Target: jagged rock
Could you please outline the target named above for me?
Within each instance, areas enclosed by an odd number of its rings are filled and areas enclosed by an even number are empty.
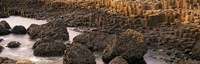
[[[11,29],[10,25],[4,20],[3,19],[0,23],[0,29]]]
[[[70,45],[68,45],[67,50],[66,50],[64,55],[63,64],[96,64],[95,59],[92,53],[88,48],[87,50],[87,47],[81,44],[77,43],[73,43]]]
[[[197,43],[193,46],[192,51],[192,57],[196,59],[196,60],[200,60],[200,43],[199,42],[195,42]]]
[[[134,30],[129,29],[125,31],[126,32],[121,33],[119,37],[115,39],[112,39],[114,40],[110,43],[108,45],[105,49],[103,53],[103,57],[102,58],[105,63],[108,63],[113,59],[118,56],[122,56],[122,58],[123,58],[130,64],[146,64],[143,58],[144,54],[146,54],[147,50],[147,46],[145,40],[144,42],[144,38],[142,34]]]
[[[0,52],[2,52],[4,48],[3,46],[0,46]]]
[[[105,48],[107,43],[108,45],[109,41],[113,39],[115,37],[113,36],[108,34],[102,33],[84,33],[82,34],[81,34],[77,36],[73,39],[73,42],[83,44],[89,49],[92,51],[103,51]]]
[[[62,56],[63,55],[66,48],[65,44],[61,41],[57,41],[50,38],[44,38],[42,39],[38,41],[37,40],[33,47],[35,57],[36,56],[48,57],[51,56]]]
[[[19,42],[15,41],[10,41],[12,42],[8,43],[6,47],[13,48],[18,48],[21,44]]]
[[[51,37],[55,39],[64,40],[69,40],[69,35],[65,25],[63,24],[65,23],[59,22],[49,22],[49,23],[41,25],[32,24],[27,30],[29,32],[27,32],[32,40],[33,39],[48,37]]]
[[[12,33],[17,34],[26,34],[27,32],[26,28],[24,26],[18,25],[20,26],[16,26],[12,29]]]
[[[119,56],[115,58],[108,63],[110,64],[128,64],[128,62],[124,59],[121,57]]]
[[[0,12],[0,18],[8,18],[10,16],[4,13]]]
[[[35,64],[31,61],[27,61],[23,60],[25,61],[17,61],[16,64]]]
[[[13,60],[8,58],[2,57],[0,57],[0,64],[15,64],[16,61]]]

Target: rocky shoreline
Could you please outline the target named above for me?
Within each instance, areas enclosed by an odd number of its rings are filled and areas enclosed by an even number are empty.
[[[141,16],[134,17],[132,18],[128,18],[115,14],[108,13],[104,11],[92,9],[83,8],[76,4],[65,3],[61,2],[49,2],[37,0],[23,0],[25,1],[17,0],[0,0],[0,11],[9,15],[14,15],[26,17],[30,18],[43,19],[48,20],[49,24],[43,26],[33,25],[27,30],[29,35],[35,38],[49,36],[49,34],[54,35],[54,39],[59,40],[69,40],[66,38],[61,38],[68,35],[61,35],[66,32],[53,32],[58,30],[58,28],[52,29],[53,30],[48,32],[40,31],[35,30],[38,28],[46,29],[50,29],[56,27],[63,28],[63,24],[68,27],[92,28],[98,28],[93,30],[75,37],[74,41],[75,44],[70,45],[66,48],[78,50],[74,52],[70,50],[65,52],[64,56],[65,56],[63,63],[71,63],[73,64],[75,60],[81,60],[76,58],[71,59],[70,53],[82,52],[75,48],[84,48],[87,52],[78,54],[81,56],[76,56],[82,58],[85,60],[92,59],[89,64],[94,64],[93,56],[87,55],[95,51],[103,51],[104,49],[105,54],[103,57],[105,63],[115,64],[116,60],[122,61],[125,64],[134,62],[138,60],[143,60],[143,55],[148,51],[144,48],[139,47],[146,47],[150,50],[156,51],[160,51],[164,52],[163,54],[167,55],[172,57],[169,59],[165,59],[168,63],[187,64],[199,64],[199,58],[200,54],[198,54],[200,49],[199,46],[199,36],[200,32],[199,32],[198,28],[180,24],[180,22],[175,22],[171,23],[165,22],[159,24],[154,27],[144,27],[142,24],[142,20],[140,20]],[[141,45],[136,46],[137,48],[125,48],[129,45],[117,46],[123,42],[131,45],[129,47],[134,47],[135,43],[136,39],[131,39],[132,36],[136,36],[131,34],[134,30],[129,31],[133,31],[127,35],[125,32],[130,29],[133,29],[139,32],[143,35],[144,39],[145,46]],[[40,46],[51,46],[50,41],[48,43],[44,43]],[[132,51],[127,57],[127,49],[137,51],[135,52]],[[130,54],[140,54],[139,57],[134,57],[136,56]],[[59,49],[61,49],[63,54],[64,48],[60,47]],[[88,62],[83,61],[78,62],[78,64],[82,62],[86,63]],[[112,37],[113,34],[117,38]],[[85,55],[89,57],[86,57],[80,55]],[[90,5],[93,6],[92,2]],[[130,39],[128,40],[123,40],[124,39]],[[134,59],[136,60],[129,60]],[[111,40],[111,44],[110,41],[108,41]],[[46,28],[49,27],[51,28]],[[5,31],[7,30],[2,30]]]

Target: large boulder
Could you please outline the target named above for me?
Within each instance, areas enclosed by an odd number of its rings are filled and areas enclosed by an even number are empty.
[[[20,26],[16,26],[12,29],[12,33],[17,34],[26,34],[27,32],[26,28],[24,26],[18,25]]]
[[[119,56],[115,58],[108,63],[110,64],[128,64],[128,62],[120,56]]]
[[[66,48],[65,43],[64,45],[63,41],[52,40],[51,38],[47,39],[49,38],[44,38],[42,39],[38,41],[37,40],[33,47],[34,53],[32,53],[36,56],[49,57],[58,56],[62,56],[63,55]]]
[[[0,18],[8,18],[10,16],[4,13],[0,12]]]
[[[103,51],[106,47],[109,42],[115,37],[109,34],[101,33],[94,33],[90,32],[92,33],[84,33],[77,36],[73,39],[73,42],[76,43],[84,44],[86,47],[92,51]]]
[[[0,23],[0,29],[11,29],[10,25],[4,20],[3,19]]]
[[[3,35],[7,35],[11,33],[9,29],[0,29],[0,36]]]
[[[196,42],[196,43],[192,49],[192,57],[197,60],[200,60],[200,42]]]
[[[146,63],[143,58],[144,54],[146,54],[147,50],[147,46],[144,40],[144,38],[142,34],[134,30],[130,29],[126,30],[126,31],[121,33],[116,39],[112,39],[114,40],[110,43],[108,45],[105,49],[103,53],[103,57],[102,58],[105,63],[108,63],[113,59],[118,56],[120,56],[126,60],[129,64],[146,64]]]
[[[27,30],[29,32],[27,32],[32,40],[33,39],[48,37],[51,37],[55,39],[64,40],[69,40],[69,36],[68,32],[64,23],[60,22],[49,22],[49,23],[41,25],[32,24]]]
[[[11,33],[9,29],[11,29],[10,25],[4,20],[3,19],[0,23],[0,35],[7,35]]]
[[[15,41],[10,41],[12,42],[8,43],[6,47],[13,48],[18,48],[21,44],[19,42]]]
[[[66,50],[64,55],[63,64],[96,64],[95,59],[91,51],[84,45],[77,43],[73,43],[69,45],[68,44],[67,50]]]

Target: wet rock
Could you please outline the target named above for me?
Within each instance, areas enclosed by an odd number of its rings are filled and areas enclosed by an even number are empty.
[[[35,64],[31,61],[27,61],[23,60],[25,61],[17,61],[16,64]]]
[[[1,39],[0,37],[0,42],[4,40],[5,39]]]
[[[0,29],[0,35],[7,35],[11,33],[10,30],[6,29]]]
[[[73,44],[69,45],[68,46],[67,50],[66,50],[64,55],[63,64],[96,64],[94,56],[93,56],[91,51],[85,46],[81,44],[77,43],[71,43]]]
[[[36,56],[49,57],[52,56],[50,57],[55,56],[62,56],[63,55],[66,48],[65,44],[61,41],[57,41],[50,38],[51,39],[45,38],[47,39],[42,39],[38,41],[37,40],[33,47],[35,57]]]
[[[16,61],[13,60],[8,58],[2,57],[0,57],[0,64],[15,64]]]
[[[77,36],[73,39],[73,42],[83,44],[89,49],[92,51],[103,51],[107,45],[105,44],[108,44],[110,40],[111,40],[115,37],[113,36],[108,34],[102,33],[94,33],[90,32],[92,33],[84,33]]]
[[[196,59],[196,60],[200,60],[200,43],[198,42],[197,41],[192,50],[192,57]]]
[[[21,44],[19,42],[15,41],[10,41],[12,42],[8,43],[6,47],[13,48],[18,48]]]
[[[128,62],[126,60],[119,56],[120,57],[117,57],[110,61],[109,64],[128,64]]]
[[[147,46],[146,42],[145,42],[142,34],[134,30],[129,29],[124,32],[122,33],[121,34],[118,38],[114,39],[113,40],[110,44],[109,42],[109,45],[105,48],[102,59],[103,59],[104,62],[108,63],[114,58],[118,56],[122,56],[122,58],[123,58],[130,64],[145,64],[145,62],[143,58],[144,54],[146,54],[147,50]]]
[[[2,52],[4,48],[3,46],[0,46],[0,52]]]
[[[10,25],[4,20],[3,19],[0,23],[0,29],[11,29]]]
[[[26,28],[24,26],[18,25],[20,26],[16,26],[12,29],[12,33],[17,34],[26,34],[27,32]]]
[[[27,30],[29,32],[27,32],[32,40],[33,39],[48,37],[51,37],[55,39],[64,40],[69,40],[69,35],[65,25],[63,24],[65,23],[59,22],[49,22],[49,23],[41,25],[32,24]]]
[[[4,13],[0,12],[0,18],[8,18],[10,16]]]

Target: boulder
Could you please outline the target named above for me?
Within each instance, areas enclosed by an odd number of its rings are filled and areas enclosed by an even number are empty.
[[[0,42],[4,40],[5,39],[0,38]]]
[[[13,48],[18,48],[21,44],[19,42],[15,41],[10,41],[12,42],[8,43],[6,47]]]
[[[11,33],[10,30],[6,29],[0,29],[0,36],[3,35],[7,35]]]
[[[4,13],[0,12],[0,18],[8,18],[10,16]]]
[[[2,52],[4,48],[3,46],[0,46],[0,52]]]
[[[197,43],[193,46],[192,51],[192,57],[197,60],[200,61],[200,42],[195,42]]]
[[[0,64],[15,64],[17,62],[13,60],[5,57],[0,57]]]
[[[12,33],[17,34],[26,34],[27,32],[26,28],[24,26],[18,25],[20,26],[16,26],[12,29]]]
[[[27,32],[29,35],[31,39],[43,38],[46,37],[51,37],[57,40],[57,39],[62,40],[69,40],[69,36],[68,32],[64,23],[60,22],[49,22],[49,23],[41,25],[32,24],[27,30]]]
[[[3,19],[0,23],[0,29],[11,29],[10,25],[4,20]]]
[[[63,55],[66,48],[65,44],[61,41],[51,40],[53,39],[49,39],[45,38],[47,39],[42,39],[38,41],[37,40],[33,47],[33,52],[34,50],[33,54],[36,56],[48,57],[61,56]]]
[[[25,61],[17,61],[16,64],[35,64],[31,61],[23,60]]]
[[[147,45],[144,40],[144,38],[142,34],[134,30],[130,29],[126,30],[126,31],[121,33],[117,38],[113,39],[114,40],[110,43],[108,45],[105,49],[103,53],[103,54],[102,58],[105,63],[108,63],[113,59],[118,56],[120,56],[126,60],[129,64],[146,64],[146,63],[143,58],[144,54],[146,54],[147,50]]]
[[[73,39],[73,42],[83,44],[89,49],[92,51],[103,51],[106,47],[108,45],[105,45],[109,43],[109,41],[110,41],[115,37],[109,34],[101,33],[94,33],[90,32],[92,33],[84,33],[77,36]]]
[[[128,62],[120,56],[119,56],[115,58],[108,63],[110,64],[128,64]]]
[[[84,45],[77,43],[73,43],[69,45],[68,44],[67,50],[65,52],[63,60],[63,64],[96,64],[95,59],[91,51]]]

